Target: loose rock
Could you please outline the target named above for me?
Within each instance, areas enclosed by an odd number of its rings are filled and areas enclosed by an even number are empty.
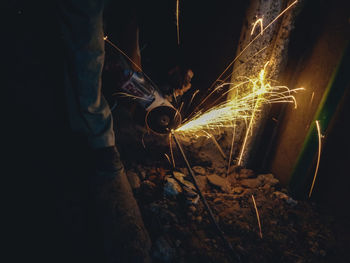
[[[229,183],[228,180],[215,174],[212,174],[207,176],[208,181],[213,185],[217,186],[218,187],[223,191],[229,193],[231,192],[231,188]]]
[[[267,184],[271,186],[275,185],[279,183],[279,180],[274,177],[273,174],[262,174],[257,177],[263,184]]]
[[[198,175],[200,176],[196,176],[196,179],[199,189],[204,192],[208,189],[208,180],[206,176]]]
[[[204,168],[200,166],[195,166],[191,169],[195,172],[196,176],[197,174],[200,175],[206,175],[206,171],[205,168]]]
[[[257,178],[253,179],[244,179],[240,181],[240,183],[243,187],[250,188],[257,188],[261,183],[261,181]]]
[[[171,178],[167,178],[166,181],[164,188],[164,193],[165,195],[173,197],[178,195],[178,194],[182,192],[182,189],[178,182],[175,179]]]
[[[239,173],[239,178],[243,179],[246,178],[250,178],[254,177],[254,172],[252,170],[248,169],[241,169]]]

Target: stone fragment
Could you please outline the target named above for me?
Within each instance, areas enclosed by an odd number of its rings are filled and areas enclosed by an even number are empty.
[[[240,166],[236,165],[230,165],[229,172],[228,170],[229,174],[239,174]]]
[[[284,193],[279,191],[274,191],[272,195],[276,198],[284,200],[285,202],[292,206],[294,206],[298,204],[298,202]]]
[[[238,176],[239,178],[239,174],[235,173],[230,173],[227,177],[227,179],[230,183],[232,185],[236,183],[237,181]]]
[[[254,177],[254,172],[252,170],[248,169],[241,169],[239,173],[239,178],[243,179],[246,178],[250,178]]]
[[[229,183],[227,179],[219,176],[215,174],[212,174],[207,176],[208,181],[213,185],[218,187],[223,191],[229,193],[231,192],[231,188]]]
[[[173,197],[178,195],[178,194],[182,192],[182,189],[178,182],[175,179],[171,178],[167,178],[164,187],[164,193],[165,195]]]
[[[243,193],[244,189],[243,187],[234,187],[233,190],[234,195],[235,194],[239,194]]]
[[[130,185],[132,189],[136,189],[140,188],[141,184],[141,181],[137,173],[132,171],[127,171],[127,177]]]
[[[274,177],[273,174],[262,174],[257,177],[263,184],[267,184],[271,186],[275,185],[279,183],[279,180]]]
[[[226,167],[215,167],[215,171],[216,173],[222,175],[220,174],[225,174],[225,176],[227,171]]]
[[[252,179],[244,179],[240,181],[240,183],[243,187],[250,188],[258,188],[256,187],[260,186],[261,182],[258,178],[254,178]]]
[[[189,195],[188,196],[186,191],[186,199],[186,200],[188,204],[195,205],[197,204],[200,198],[200,197],[197,193],[193,193],[195,194],[190,196]]]
[[[196,189],[194,185],[190,182],[186,180],[182,180],[184,181],[180,181],[180,182],[184,187],[186,190],[191,191],[189,190],[196,191]]]
[[[191,169],[195,172],[196,175],[206,175],[206,169],[204,167],[200,166],[195,166]]]
[[[173,171],[173,174],[176,179],[180,181],[184,180],[184,178],[186,175],[182,173],[177,171]]]
[[[288,195],[284,193],[279,191],[276,191],[271,194],[275,197],[275,198],[287,200],[289,197]]]
[[[269,184],[266,184],[261,188],[265,190],[270,190],[271,186]]]
[[[185,174],[178,172],[174,171],[173,174],[176,180],[184,187],[189,190],[197,191],[196,190],[195,186],[191,183],[191,182],[184,179],[186,176]]]
[[[179,169],[186,177],[189,173],[187,168],[179,168]]]

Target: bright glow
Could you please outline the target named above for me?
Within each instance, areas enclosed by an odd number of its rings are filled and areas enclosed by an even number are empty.
[[[226,92],[221,95],[223,96],[235,89],[237,95],[203,113],[201,112],[196,113],[193,117],[176,129],[176,133],[191,137],[198,137],[203,136],[210,137],[208,134],[215,130],[222,128],[233,128],[236,121],[244,121],[249,122],[250,127],[254,124],[256,114],[260,109],[263,104],[282,103],[292,103],[296,106],[296,101],[292,93],[293,93],[300,89],[291,90],[284,86],[272,86],[270,81],[265,78],[265,69],[268,63],[266,63],[264,68],[260,72],[258,78],[241,77],[242,81],[232,87]],[[248,132],[251,132],[251,128],[248,128]],[[232,83],[225,83],[224,85],[228,85]]]
[[[320,160],[321,152],[321,141],[322,137],[321,130],[319,122],[319,120],[316,120],[316,124],[318,135],[318,154],[316,167],[313,180],[309,193],[309,198],[311,197],[313,190],[316,179],[318,172]]]

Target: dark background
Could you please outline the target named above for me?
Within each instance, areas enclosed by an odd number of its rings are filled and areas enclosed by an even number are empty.
[[[4,25],[5,33],[3,55],[6,67],[5,82],[9,89],[8,106],[5,114],[10,116],[9,121],[4,123],[5,130],[9,135],[7,142],[4,178],[7,210],[4,214],[6,225],[6,237],[12,261],[33,259],[37,262],[97,262],[99,247],[98,237],[89,229],[88,214],[88,179],[93,168],[91,164],[91,155],[84,140],[69,130],[64,97],[63,80],[63,52],[62,43],[57,22],[55,1],[7,1],[3,10],[5,21]],[[140,17],[142,57],[145,72],[157,83],[164,81],[164,74],[175,65],[191,67],[194,71],[193,88],[207,89],[210,85],[233,59],[244,13],[245,1],[233,1],[223,0],[214,2],[180,1],[180,25],[181,45],[177,46],[175,19],[175,1],[143,1],[135,7],[139,9]],[[113,21],[106,24],[113,30]]]
[[[2,127],[6,134],[5,163],[2,174],[6,208],[4,213],[7,243],[11,245],[10,255],[12,260],[21,259],[33,259],[37,262],[97,262],[99,244],[94,239],[94,233],[89,232],[87,196],[88,179],[92,169],[90,153],[83,139],[70,131],[66,113],[63,85],[63,49],[57,22],[55,1],[7,1],[3,10],[5,21],[3,25],[6,30],[3,39],[3,54],[5,69],[5,83],[10,96],[3,100],[9,104],[4,112],[10,119],[3,122]],[[176,1],[152,0],[132,3],[137,10],[140,20],[140,43],[144,71],[158,84],[162,84],[169,69],[177,65],[191,68],[195,75],[192,81],[192,92],[197,89],[205,92],[235,56],[237,44],[248,1],[194,1],[184,0],[180,1],[180,45],[177,44],[175,9]],[[123,12],[125,3],[118,3],[111,1],[113,8],[109,7],[109,16],[106,20],[106,33],[113,36],[118,27],[114,20],[122,19],[129,13]],[[333,163],[337,156],[328,156],[327,171],[337,173],[347,160],[342,158]],[[300,38],[306,37],[308,42],[314,39],[308,27],[298,26]],[[294,49],[290,50],[295,57],[300,51],[307,52],[303,41],[294,41]],[[333,138],[346,137],[344,129],[336,129]],[[333,148],[343,144],[340,139],[336,139],[326,147]],[[323,182],[322,187],[334,193],[338,190],[328,187],[330,178]],[[339,116],[338,122],[345,123],[348,111],[343,111]],[[315,26],[314,34],[317,34],[318,25]],[[312,9],[316,18],[319,14]],[[344,186],[342,194],[347,191]],[[105,56],[113,56],[112,52]]]

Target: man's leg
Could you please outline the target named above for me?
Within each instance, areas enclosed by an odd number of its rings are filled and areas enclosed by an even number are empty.
[[[98,205],[104,220],[105,232],[105,239],[107,251],[107,262],[142,262],[147,261],[151,242],[143,224],[141,214],[126,177],[125,172],[115,145],[112,116],[108,105],[101,93],[101,76],[104,59],[104,48],[102,20],[104,1],[100,0],[71,0],[60,2],[60,21],[66,56],[66,72],[65,77],[68,112],[72,129],[86,136],[89,144],[94,151],[96,163],[96,180],[94,180]]]

